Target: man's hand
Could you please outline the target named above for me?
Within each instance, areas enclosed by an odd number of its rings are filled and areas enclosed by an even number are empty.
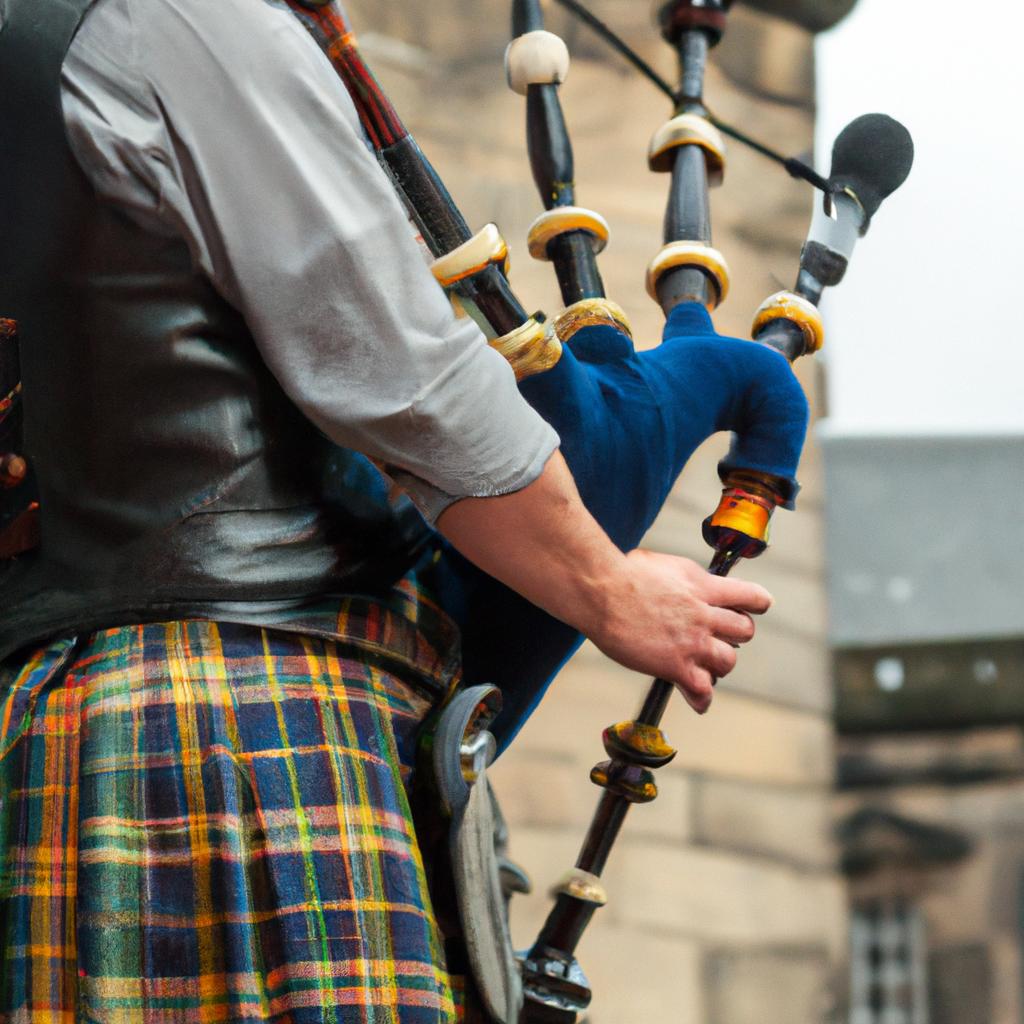
[[[764,613],[770,607],[772,598],[764,588],[753,583],[711,576],[703,567],[687,559],[638,549],[625,557],[622,575],[606,584],[607,607],[604,620],[583,631],[607,655],[630,669],[673,681],[694,710],[704,713],[712,701],[714,679],[730,673],[737,663],[736,645],[752,640],[755,630],[751,615]]]
[[[690,559],[638,550],[624,556],[612,543],[583,505],[562,455],[556,451],[537,480],[520,491],[497,497],[464,499],[449,507],[438,520],[438,528],[471,561],[556,617],[578,629],[610,657],[629,668],[674,682],[695,711],[706,712],[712,698],[713,677],[725,676],[737,663],[734,645],[749,641],[755,633],[751,615],[763,613],[772,604],[770,594],[757,584],[712,576]]]

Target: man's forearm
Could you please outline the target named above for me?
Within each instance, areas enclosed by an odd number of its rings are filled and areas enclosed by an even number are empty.
[[[765,612],[772,601],[766,590],[755,584],[713,577],[689,559],[641,551],[625,555],[618,550],[583,505],[564,458],[556,450],[539,478],[522,490],[497,497],[464,499],[449,507],[438,519],[438,529],[472,562],[554,616],[582,631],[610,656],[629,668],[675,681],[695,710],[704,711],[710,703],[713,677],[727,674],[735,665],[735,645],[751,639],[755,630],[750,615]]]
[[[583,505],[570,472],[559,450],[550,457],[540,477],[524,489],[496,498],[466,498],[450,506],[439,518],[438,529],[473,563],[554,616],[587,634],[598,631],[607,615],[608,593],[625,571],[626,558],[611,541]]]

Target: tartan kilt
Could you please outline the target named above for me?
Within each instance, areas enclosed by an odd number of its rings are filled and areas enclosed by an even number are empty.
[[[9,1024],[79,1021],[142,1024],[263,1020],[303,1024],[447,1024],[458,1019],[403,782],[413,761],[416,727],[458,681],[458,633],[407,578],[385,602],[349,598],[297,614],[274,629],[197,620],[135,625],[59,641],[0,668],[0,878],[0,1019]]]

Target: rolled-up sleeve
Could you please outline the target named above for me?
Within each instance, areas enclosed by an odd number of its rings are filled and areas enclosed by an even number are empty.
[[[65,110],[73,146],[102,193],[141,209],[151,200],[159,223],[187,238],[196,260],[226,299],[243,313],[267,364],[289,397],[329,438],[382,462],[430,519],[460,497],[497,495],[519,489],[535,479],[559,441],[554,431],[520,396],[511,370],[470,320],[458,318],[431,275],[394,189],[364,142],[350,97],[305,30],[286,8],[249,0],[102,0],[86,20],[65,66]],[[111,53],[112,20],[126,45]]]

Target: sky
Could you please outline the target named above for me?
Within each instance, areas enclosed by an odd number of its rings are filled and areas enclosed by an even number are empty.
[[[825,427],[829,434],[1024,434],[1024,128],[1016,114],[1024,94],[1024,62],[1019,41],[1024,14],[1016,0],[997,0],[981,13],[952,0],[860,0],[850,16],[818,40],[818,166],[828,169],[832,142],[843,126],[862,112],[886,112],[906,124],[915,138],[916,162],[908,182],[882,206],[854,254],[846,279],[823,299],[830,418]]]

